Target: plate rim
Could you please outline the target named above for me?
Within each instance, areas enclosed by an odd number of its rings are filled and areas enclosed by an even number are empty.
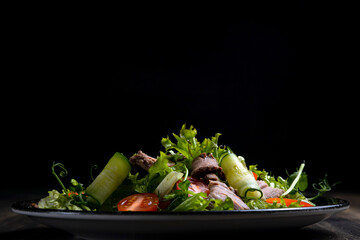
[[[345,210],[350,207],[350,202],[347,200],[331,197],[331,199],[336,199],[339,203],[327,205],[316,206],[312,207],[292,208],[268,209],[233,210],[229,211],[201,211],[179,212],[133,212],[89,211],[63,210],[49,209],[41,209],[29,207],[31,203],[36,203],[41,199],[25,200],[14,202],[11,207],[11,210],[16,213],[29,216],[53,218],[64,218],[68,219],[71,218],[94,219],[99,220],[99,218],[109,219],[124,219],[122,218],[131,219],[144,219],[144,217],[151,218],[164,216],[164,217],[168,218],[173,216],[177,218],[180,216],[184,217],[193,216],[245,216],[274,215],[272,214],[280,215],[284,214],[286,215],[291,214],[298,215],[314,213],[329,212],[334,212]]]

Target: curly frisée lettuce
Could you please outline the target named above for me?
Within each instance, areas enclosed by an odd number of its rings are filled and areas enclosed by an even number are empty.
[[[279,188],[285,191],[280,197],[280,202],[272,203],[268,203],[264,201],[260,200],[256,200],[256,201],[248,199],[246,203],[250,208],[255,209],[277,208],[296,207],[302,207],[305,203],[314,206],[316,205],[312,202],[321,196],[326,192],[330,191],[337,183],[330,185],[327,180],[327,175],[319,180],[319,183],[313,183],[313,189],[319,192],[313,197],[307,197],[302,193],[307,190],[308,186],[308,178],[307,174],[303,170],[305,166],[305,163],[302,163],[297,171],[291,174],[286,178],[279,176],[276,178],[268,172],[264,170],[259,170],[256,165],[250,165],[249,170],[253,172],[257,175],[259,180],[263,180],[265,182],[271,187],[275,188]],[[298,201],[290,204],[285,204],[285,198],[296,200]]]
[[[256,200],[252,199],[247,199],[246,203],[249,207],[251,209],[268,209],[287,208],[299,208],[304,206],[301,204],[305,202],[302,200],[297,200],[292,199],[291,200],[295,200],[290,202],[292,203],[286,203],[288,202],[286,201],[291,199],[288,199],[280,197],[276,200],[272,202],[260,200],[261,199]],[[315,206],[314,204],[306,202],[310,206]]]
[[[219,199],[207,199],[207,195],[205,193],[201,192],[194,195],[188,198],[171,211],[173,211],[177,212],[178,211],[184,212],[185,211],[206,211],[210,210],[211,211],[230,210],[234,210],[234,206],[232,201],[230,198],[226,198],[225,202]]]
[[[249,166],[249,170],[257,175],[259,180],[262,180],[267,183],[270,187],[277,188],[281,189],[285,191],[284,195],[290,194],[294,194],[301,191],[302,192],[306,190],[308,186],[308,179],[307,175],[303,170],[305,166],[304,162],[302,165],[301,163],[299,170],[298,170],[290,175],[286,178],[284,179],[283,177],[279,176],[276,178],[268,172],[264,170],[259,170],[256,165],[251,165]]]
[[[303,170],[305,165],[303,162],[298,170],[290,175],[286,178],[279,176],[276,178],[268,172],[264,170],[259,170],[256,165],[250,165],[249,170],[253,172],[258,176],[258,180],[261,180],[267,183],[270,187],[274,188],[278,188],[284,190],[282,197],[287,196],[293,199],[301,200],[305,200],[307,198],[301,193],[306,190],[308,186],[308,179],[307,175]]]
[[[277,188],[281,189],[285,191],[288,189],[288,183],[286,179],[284,179],[280,176],[279,176],[276,178],[268,172],[264,170],[259,170],[257,167],[257,165],[249,165],[249,170],[257,175],[259,180],[262,180],[267,183],[270,187]]]
[[[74,204],[71,203],[72,199],[68,197],[65,193],[60,193],[56,190],[53,190],[48,192],[50,194],[46,197],[41,199],[38,204],[39,208],[48,209],[67,210],[76,210],[80,211],[83,210],[83,209]]]
[[[60,193],[56,190],[48,191],[49,195],[46,197],[41,199],[38,204],[39,208],[49,209],[66,210],[84,210],[89,211],[93,209],[94,210],[96,206],[86,201],[88,197],[85,193],[85,189],[83,188],[83,184],[79,183],[74,179],[71,179],[72,186],[66,188],[60,179],[55,170],[56,166],[63,170],[58,174],[62,177],[66,177],[68,173],[63,164],[54,162],[51,168],[52,169],[52,173],[62,187],[62,193]]]
[[[232,200],[228,196],[224,202],[219,199],[207,198],[207,195],[203,192],[195,194],[195,193],[189,190],[190,180],[186,180],[178,184],[178,189],[164,196],[163,200],[172,200],[167,210],[172,211],[215,211],[234,210],[234,205]]]
[[[192,125],[187,129],[185,123],[181,129],[179,135],[173,133],[174,138],[176,139],[176,143],[173,143],[168,136],[166,138],[162,138],[161,143],[165,148],[167,152],[173,149],[179,153],[184,156],[186,165],[189,169],[191,167],[192,161],[202,153],[213,154],[215,158],[219,161],[223,153],[227,152],[226,147],[222,148],[218,146],[218,140],[221,135],[220,133],[216,133],[213,137],[209,138],[205,138],[201,143],[196,139],[197,131]]]

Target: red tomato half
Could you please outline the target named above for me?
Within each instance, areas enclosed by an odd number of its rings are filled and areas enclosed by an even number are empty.
[[[256,181],[258,177],[258,176],[255,172],[252,172],[252,173],[254,177]]]
[[[210,192],[209,188],[208,187],[205,182],[202,181],[202,180],[191,177],[186,178],[190,181],[190,184],[188,190],[194,192],[195,194],[197,193],[204,192],[208,195]],[[175,189],[180,190],[179,186],[178,188],[178,182]],[[189,196],[191,196],[190,193]]]
[[[119,212],[120,211],[157,211],[159,202],[159,199],[157,195],[153,193],[141,193],[137,194],[134,194],[127,197],[118,202],[117,207]]]

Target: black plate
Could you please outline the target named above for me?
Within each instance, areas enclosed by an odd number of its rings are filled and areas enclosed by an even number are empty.
[[[96,238],[117,238],[120,236],[127,236],[135,233],[141,231],[142,234],[161,232],[165,233],[169,232],[173,233],[196,232],[207,231],[210,229],[214,231],[260,230],[297,228],[309,225],[323,220],[338,212],[349,208],[349,202],[345,200],[332,198],[323,198],[319,205],[314,207],[252,210],[224,211],[190,212],[96,212],[55,210],[40,209],[33,207],[33,203],[36,203],[40,200],[30,200],[17,202],[12,205],[12,209],[15,213],[26,215],[38,222],[48,226],[61,229],[87,239]]]

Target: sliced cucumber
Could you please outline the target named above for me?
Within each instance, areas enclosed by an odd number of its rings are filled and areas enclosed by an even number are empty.
[[[238,158],[235,154],[231,153],[226,156],[222,159],[221,166],[228,182],[230,186],[237,190],[238,195],[241,197],[245,197],[249,199],[260,199],[263,194],[258,184],[250,171],[246,167],[244,159],[241,157]]]
[[[177,171],[172,171],[162,180],[155,190],[154,193],[158,195],[160,199],[162,198],[171,191],[178,180],[180,180],[183,175],[183,173],[175,172]]]
[[[122,154],[118,152],[116,152],[109,161],[102,171],[90,185],[86,189],[86,194],[89,195],[88,201],[91,202],[98,202],[101,206],[105,202],[108,197],[115,191],[128,175],[131,169],[131,166],[128,159]]]

